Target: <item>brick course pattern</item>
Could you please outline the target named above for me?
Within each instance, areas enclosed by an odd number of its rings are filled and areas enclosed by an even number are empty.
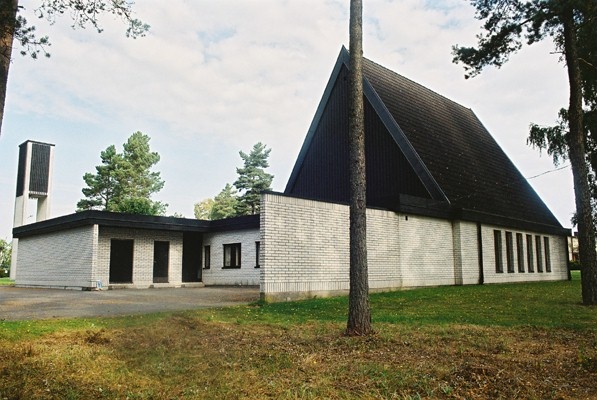
[[[294,198],[271,193],[262,195],[261,210],[261,265],[260,290],[264,299],[278,300],[338,294],[346,292],[349,288],[349,208],[345,205]],[[367,209],[367,228],[369,284],[372,291],[413,287],[480,283],[479,252],[476,223],[402,214],[381,210]],[[550,245],[551,272],[531,273],[495,273],[495,256],[493,233],[495,229],[508,230],[503,227],[481,226],[484,280],[488,283],[548,280],[561,280],[567,278],[566,241],[565,237],[528,233],[542,238],[549,237]],[[525,238],[527,233],[509,230],[516,239],[516,233],[522,233]],[[502,260],[506,260],[505,239]]]
[[[23,287],[33,287],[38,286],[54,288],[73,289],[89,288],[95,286],[93,274],[96,264],[98,249],[97,245],[98,231],[97,225],[84,227],[23,238],[19,240],[18,268],[16,274],[15,285]]]
[[[110,243],[112,239],[134,240],[133,261],[133,283],[125,286],[142,288],[147,287],[171,287],[182,286],[182,262],[183,236],[182,232],[104,227],[99,227],[99,247],[97,267],[91,278],[102,282],[102,286],[108,285],[109,281],[110,259]],[[153,283],[153,267],[154,241],[164,241],[169,242],[169,260],[168,283]]]
[[[203,269],[202,278],[205,285],[249,285],[254,286],[259,285],[260,273],[260,268],[256,268],[256,243],[261,240],[259,228],[243,230],[205,234],[203,240],[203,246],[210,246],[211,258],[210,256],[211,265],[209,269]],[[224,268],[224,255],[223,250],[224,244],[233,244],[236,243],[241,243],[241,268]],[[205,266],[205,258],[203,262]]]

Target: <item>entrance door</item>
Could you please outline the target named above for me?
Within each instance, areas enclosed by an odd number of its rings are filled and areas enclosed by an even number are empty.
[[[110,264],[109,283],[132,283],[133,263],[133,258],[134,240],[127,240],[111,239],[110,250]]]
[[[182,278],[182,282],[201,282],[202,278],[202,233],[185,232],[183,235],[183,255]]]
[[[153,283],[168,283],[169,252],[169,242],[165,241],[154,241],[154,250],[153,273]]]

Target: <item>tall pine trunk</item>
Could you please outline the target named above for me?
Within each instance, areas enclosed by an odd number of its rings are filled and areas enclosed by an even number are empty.
[[[369,290],[368,283],[366,229],[366,174],[365,151],[364,109],[363,100],[362,51],[362,0],[351,0],[350,5],[349,82],[350,86],[349,109],[350,174],[350,276],[349,313],[346,334],[351,336],[360,335],[366,335],[372,333],[371,322],[371,315],[368,294]]]
[[[0,0],[0,135],[1,133],[6,95],[9,69],[11,58],[13,40],[18,4],[18,0]]]
[[[581,275],[582,295],[583,305],[597,305],[597,257],[595,235],[595,229],[592,217],[591,194],[588,177],[588,168],[586,160],[585,137],[583,122],[583,101],[581,85],[581,76],[576,39],[576,28],[572,10],[567,10],[563,16],[565,55],[569,81],[570,94],[569,107],[569,157],[571,164],[573,176],[579,238],[579,254],[582,267]]]

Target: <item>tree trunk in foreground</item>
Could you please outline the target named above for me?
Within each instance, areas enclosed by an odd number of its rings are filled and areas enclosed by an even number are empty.
[[[582,267],[581,275],[582,295],[583,305],[597,305],[597,256],[594,225],[592,217],[591,194],[588,177],[588,168],[586,160],[585,137],[583,121],[581,78],[578,55],[575,26],[572,10],[568,10],[563,17],[565,54],[570,87],[569,118],[569,157],[571,164],[573,176],[579,238],[579,254]]]
[[[1,134],[2,124],[4,112],[9,68],[11,60],[12,47],[14,32],[18,4],[18,0],[1,0],[0,9],[0,136]]]
[[[368,283],[366,229],[366,175],[364,117],[362,63],[362,0],[350,0],[350,38],[349,49],[350,53],[349,72],[350,95],[349,102],[350,180],[350,276],[349,313],[346,334],[351,336],[366,335],[372,333],[371,322],[371,315],[368,294],[369,289]]]

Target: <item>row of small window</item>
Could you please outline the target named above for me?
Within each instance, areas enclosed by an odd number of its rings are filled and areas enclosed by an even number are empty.
[[[229,244],[223,244],[223,268],[241,268],[241,243],[233,243]],[[204,248],[204,269],[211,269],[211,246],[207,244]],[[259,257],[260,259],[260,243],[258,240],[255,244],[255,269],[260,267]]]
[[[524,238],[522,233],[516,233],[516,253],[514,252],[513,233],[505,231],[506,247],[506,260],[507,272],[511,273],[515,273],[515,253],[516,255],[516,264],[518,272],[525,273],[525,261],[529,273],[535,272],[535,265],[537,272],[544,272],[551,272],[550,242],[548,237],[534,236],[530,234],[526,234],[526,259],[525,252]],[[494,243],[495,251],[496,273],[504,273],[504,264],[502,246],[502,232],[499,230],[494,230]]]

